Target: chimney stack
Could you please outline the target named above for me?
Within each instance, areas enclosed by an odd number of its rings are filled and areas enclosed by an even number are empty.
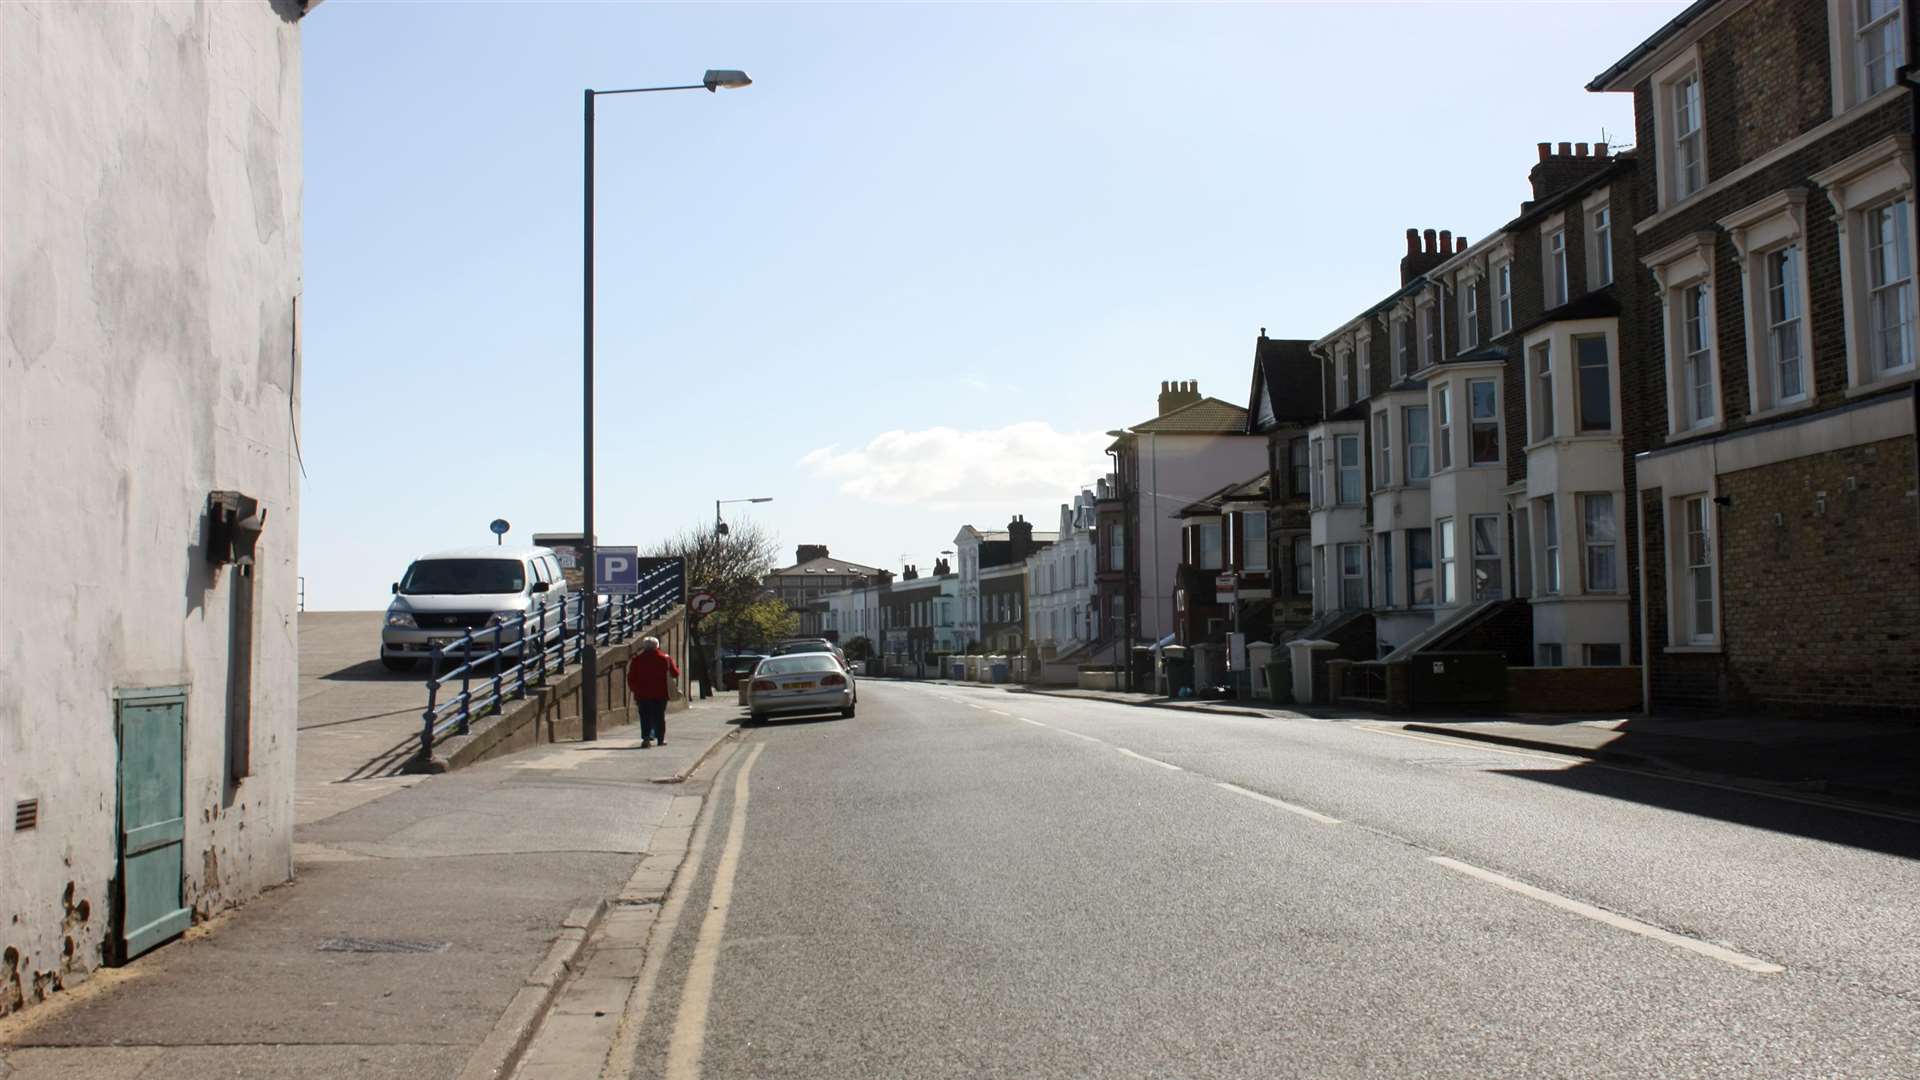
[[[1408,228],[1406,232],[1408,253],[1400,260],[1401,282],[1403,286],[1445,261],[1451,253],[1451,234],[1438,232],[1431,228],[1423,230]]]
[[[823,559],[829,557],[829,551],[827,545],[815,544],[802,544],[797,547],[796,556],[796,563],[803,563],[818,559]]]
[[[1607,144],[1558,142],[1557,153],[1551,143],[1538,143],[1539,161],[1530,171],[1529,178],[1536,203],[1570,189],[1613,163]]]
[[[1010,542],[1009,555],[1012,562],[1020,562],[1033,552],[1032,527],[1021,515],[1016,515],[1009,524],[1008,529]]]
[[[1200,398],[1196,382],[1188,381],[1162,381],[1158,403],[1157,415],[1164,416],[1173,411],[1198,402]]]
[[[937,558],[934,568],[934,574],[937,578],[946,576],[951,572],[949,562],[944,558]]]

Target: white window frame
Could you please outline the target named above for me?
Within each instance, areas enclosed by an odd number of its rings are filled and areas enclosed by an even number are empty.
[[[1351,348],[1343,344],[1335,349],[1336,407],[1343,410],[1353,399],[1348,377],[1348,367],[1351,357]]]
[[[1563,644],[1555,642],[1538,642],[1536,646],[1536,667],[1564,667],[1564,649]]]
[[[1849,394],[1867,393],[1914,379],[1916,368],[1911,352],[1904,367],[1881,371],[1873,356],[1869,292],[1867,214],[1896,201],[1908,202],[1906,240],[1910,264],[1920,248],[1913,203],[1915,190],[1912,139],[1907,135],[1893,135],[1877,142],[1811,178],[1824,189],[1837,213]],[[1908,288],[1909,302],[1920,308],[1915,296],[1916,286],[1910,274]]]
[[[1390,318],[1389,329],[1393,381],[1397,383],[1409,375],[1409,362],[1412,358],[1410,338],[1411,324],[1410,316],[1405,310],[1396,310]]]
[[[1669,502],[1669,553],[1670,575],[1669,599],[1670,643],[1682,649],[1716,649],[1720,642],[1720,582],[1717,563],[1719,551],[1716,508],[1711,491],[1673,497]],[[1696,588],[1696,571],[1705,571],[1709,592],[1707,607],[1711,623],[1703,632],[1698,623],[1700,606]],[[1697,534],[1693,527],[1696,521],[1704,521],[1705,553],[1695,551],[1693,540]]]
[[[1513,262],[1510,257],[1501,259],[1494,265],[1492,275],[1494,282],[1494,302],[1493,321],[1495,338],[1514,329],[1512,298],[1512,280]]]
[[[1503,379],[1489,376],[1464,379],[1465,398],[1469,408],[1467,459],[1469,467],[1495,467],[1503,464],[1505,459],[1503,411]],[[1491,424],[1495,438],[1494,442],[1495,452],[1492,459],[1483,461],[1475,459],[1473,434],[1475,427],[1483,424]],[[1473,416],[1475,386],[1482,383],[1490,385],[1493,392],[1493,414],[1490,419]]]
[[[1446,607],[1454,604],[1458,593],[1455,572],[1457,549],[1455,542],[1454,517],[1435,519],[1433,530],[1433,550],[1436,579],[1436,607]]]
[[[1338,594],[1341,611],[1365,610],[1368,606],[1366,571],[1366,546],[1361,543],[1343,543],[1336,546],[1337,571],[1339,582]],[[1349,603],[1348,587],[1351,582],[1355,595],[1353,602]],[[1350,562],[1349,555],[1355,556]]]
[[[1570,404],[1570,431],[1577,435],[1609,435],[1620,431],[1620,400],[1618,390],[1618,363],[1614,352],[1612,335],[1600,333],[1573,333],[1568,336],[1569,345],[1567,362]],[[1583,376],[1585,368],[1581,353],[1581,343],[1590,340],[1601,340],[1604,349],[1607,390],[1608,421],[1605,427],[1590,427],[1585,423],[1584,408],[1588,386]]]
[[[1479,345],[1479,308],[1483,281],[1477,269],[1463,270],[1456,280],[1456,294],[1459,307],[1458,340],[1457,354],[1465,354]]]
[[[1453,468],[1452,432],[1455,426],[1451,400],[1451,383],[1443,381],[1434,388],[1430,414],[1432,420],[1433,444],[1438,447],[1438,454],[1433,463],[1433,472],[1441,472]]]
[[[1698,44],[1682,52],[1651,76],[1655,126],[1655,163],[1660,209],[1664,210],[1697,196],[1710,185],[1711,177],[1704,127],[1707,105]],[[1679,147],[1675,113],[1675,88],[1688,78],[1694,79],[1699,88],[1697,99],[1699,128],[1691,136],[1697,139],[1698,183],[1689,189],[1683,186],[1678,163]]]
[[[1268,518],[1265,510],[1241,511],[1241,529],[1242,541],[1240,555],[1241,570],[1265,573],[1269,568],[1267,528]],[[1250,524],[1257,519],[1259,523],[1259,538],[1257,542],[1250,538]]]
[[[1361,435],[1354,433],[1334,435],[1334,482],[1335,504],[1339,506],[1355,506],[1364,504],[1367,495],[1366,480],[1364,468],[1364,445]],[[1350,466],[1342,460],[1343,447],[1352,445],[1354,461]],[[1347,496],[1347,478],[1351,476],[1356,494],[1351,500]]]
[[[1391,609],[1396,606],[1393,551],[1394,550],[1393,532],[1381,532],[1375,534],[1374,548],[1378,556],[1378,586],[1376,590],[1378,607]]]
[[[1529,425],[1532,443],[1536,444],[1553,439],[1558,431],[1554,394],[1552,342],[1549,337],[1536,342],[1529,342],[1524,352],[1528,394]]]
[[[1601,188],[1587,196],[1582,203],[1586,251],[1587,291],[1592,291],[1612,284],[1614,275],[1612,244],[1613,226],[1611,207],[1610,188]]]
[[[1507,594],[1505,574],[1506,556],[1506,541],[1504,524],[1501,514],[1473,514],[1468,517],[1469,531],[1470,588],[1468,595],[1474,603],[1505,598]],[[1480,524],[1491,521],[1491,551],[1483,551],[1479,542],[1483,533]],[[1483,565],[1491,567],[1488,586],[1483,591],[1479,586]]]
[[[1903,88],[1895,72],[1905,61],[1905,20],[1912,15],[1906,2],[1895,4],[1894,21],[1899,24],[1892,36],[1897,49],[1888,57],[1889,85],[1874,91],[1868,89],[1863,68],[1864,55],[1859,0],[1827,0],[1830,61],[1833,115],[1838,116],[1850,110],[1874,104]]]
[[[1364,327],[1355,333],[1354,357],[1356,381],[1355,400],[1365,400],[1371,397],[1371,331]]]
[[[1293,536],[1291,544],[1291,552],[1294,571],[1294,595],[1299,596],[1314,596],[1313,567],[1313,549],[1310,536],[1304,533]]]
[[[1310,482],[1310,509],[1320,509],[1326,507],[1325,496],[1326,478],[1324,474],[1325,462],[1323,436],[1314,436],[1309,438]]]
[[[1535,499],[1541,539],[1542,559],[1540,576],[1542,595],[1557,596],[1563,592],[1563,582],[1557,500],[1552,494]]]
[[[1658,281],[1662,300],[1669,437],[1675,439],[1718,431],[1724,426],[1724,411],[1717,329],[1714,325],[1715,289],[1714,232],[1702,231],[1689,234],[1646,257],[1644,261]],[[1685,307],[1689,289],[1705,288],[1707,319],[1703,325],[1708,351],[1707,371],[1711,405],[1710,414],[1705,419],[1690,421],[1686,363],[1689,357],[1686,334],[1688,328]]]
[[[1373,413],[1374,443],[1373,477],[1375,490],[1392,486],[1392,447],[1391,410],[1382,410]]]
[[[1197,569],[1219,571],[1226,567],[1225,532],[1223,523],[1218,520],[1196,522],[1194,532],[1194,564]],[[1212,537],[1212,549],[1210,553],[1206,541]]]
[[[1561,213],[1547,219],[1541,229],[1543,305],[1549,310],[1562,306],[1571,299],[1566,235],[1565,214]]]
[[[1431,478],[1433,463],[1432,444],[1431,407],[1425,404],[1403,406],[1400,411],[1403,439],[1406,445],[1406,456],[1403,462],[1403,477],[1406,484],[1424,483]],[[1413,451],[1417,446],[1425,453],[1425,467],[1417,476],[1413,464]],[[1417,440],[1413,438],[1415,431],[1412,414],[1416,410],[1422,413],[1424,421],[1420,427],[1422,438]]]
[[[1752,417],[1763,417],[1813,403],[1813,362],[1806,239],[1806,190],[1795,188],[1774,194],[1731,214],[1719,223],[1728,233],[1741,261],[1747,350],[1746,367]],[[1779,372],[1774,352],[1774,327],[1771,317],[1771,269],[1773,257],[1788,247],[1799,249],[1797,281],[1800,310],[1798,333],[1800,394],[1781,395]]]
[[[1577,497],[1582,551],[1582,591],[1587,594],[1615,595],[1624,591],[1624,566],[1621,542],[1621,494],[1614,492],[1580,492]],[[1606,499],[1608,522],[1613,534],[1610,539],[1596,536],[1592,528],[1593,520],[1588,508],[1598,499]],[[1601,553],[1610,561],[1613,584],[1611,588],[1602,588],[1595,584],[1594,559]]]

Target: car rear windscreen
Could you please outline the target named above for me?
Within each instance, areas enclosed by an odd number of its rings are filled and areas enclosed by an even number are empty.
[[[518,593],[525,589],[524,567],[520,561],[507,559],[472,558],[468,559],[433,559],[416,561],[408,570],[401,583],[401,592],[410,595],[460,595]]]
[[[830,654],[817,653],[815,654],[801,654],[772,658],[764,662],[756,672],[757,675],[780,675],[816,671],[839,671],[839,665]]]

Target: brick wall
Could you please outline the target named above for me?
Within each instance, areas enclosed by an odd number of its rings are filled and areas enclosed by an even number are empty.
[[[1718,490],[1732,501],[1721,513],[1720,557],[1726,661],[1734,700],[1777,710],[1856,714],[1876,712],[1920,720],[1920,535],[1915,529],[1913,439],[1900,438],[1722,475]]]
[[[1429,643],[1421,652],[1496,652],[1501,654],[1510,666],[1532,665],[1534,656],[1532,606],[1527,600],[1509,600],[1499,604],[1467,624],[1439,636]]]
[[[1637,667],[1585,667],[1511,668],[1507,672],[1507,692],[1506,709],[1511,712],[1594,712],[1617,713],[1638,711],[1641,699],[1641,670]]]

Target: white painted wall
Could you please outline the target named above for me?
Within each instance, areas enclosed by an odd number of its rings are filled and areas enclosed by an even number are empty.
[[[102,960],[115,867],[116,755],[115,688],[186,686],[185,894],[198,913],[211,913],[291,877],[296,690],[295,595],[298,475],[291,444],[299,410],[294,306],[300,294],[301,117],[300,36],[292,3],[84,4],[23,0],[0,5],[0,446],[0,807],[39,797],[41,825],[0,842],[0,954],[17,956],[12,972],[0,964],[0,1013],[19,977],[26,998],[75,980]],[[200,548],[205,500],[210,489],[235,489],[258,498],[269,515],[258,553],[252,774],[230,789],[225,781],[227,652],[231,571],[211,575]]]
[[[1057,542],[1027,558],[1027,605],[1032,643],[1042,646],[1052,646],[1062,654],[1089,640],[1088,613],[1093,606],[1094,544],[1092,493],[1083,492],[1076,496],[1074,505],[1061,505]]]
[[[1183,435],[1143,432],[1138,434],[1138,517],[1140,544],[1139,560],[1141,593],[1140,635],[1154,642],[1173,631],[1173,599],[1182,549],[1180,520],[1176,516],[1182,508],[1232,483],[1250,480],[1267,469],[1267,443],[1264,435]]]

